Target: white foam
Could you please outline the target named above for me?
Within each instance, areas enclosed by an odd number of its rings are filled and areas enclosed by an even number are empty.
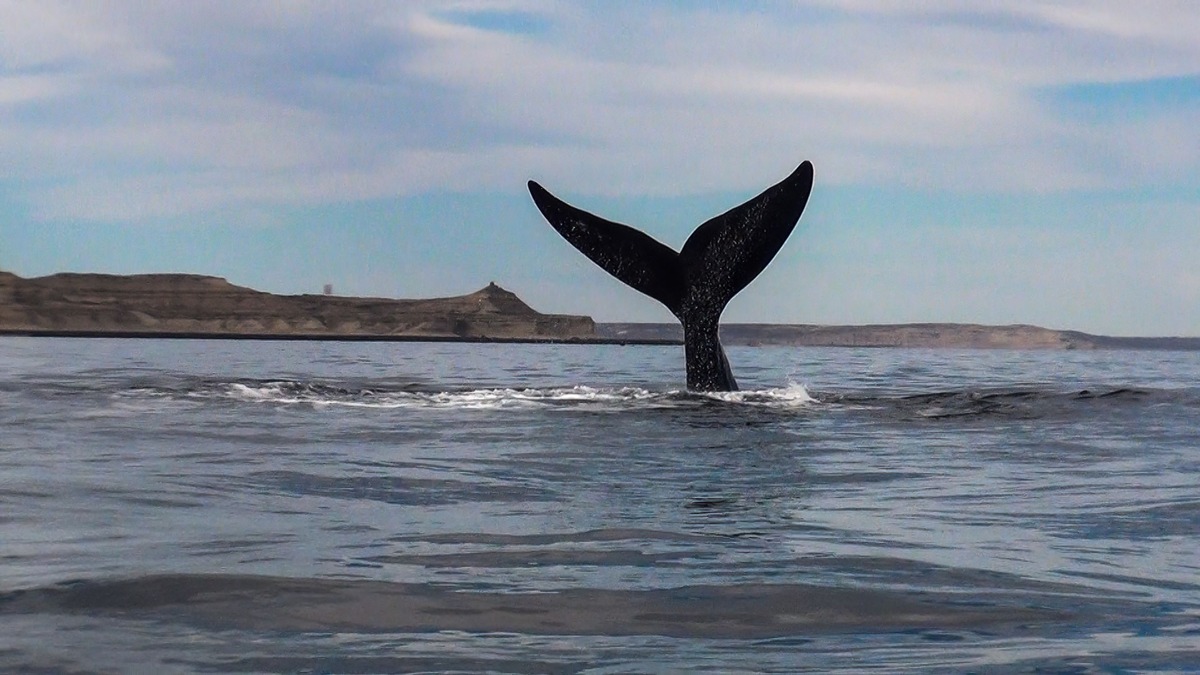
[[[103,408],[85,409],[76,412],[75,416],[86,419],[136,417],[148,414],[158,414],[175,413],[190,406],[188,402],[169,398],[144,389],[133,392],[113,395],[109,397],[107,406]]]
[[[705,397],[728,402],[762,407],[781,408],[806,407],[818,403],[817,399],[811,396],[804,385],[797,383],[789,383],[786,387],[769,389],[731,392],[710,392],[703,394]]]
[[[271,401],[295,403],[301,399],[286,396],[281,385],[277,383],[258,386],[251,386],[239,383],[233,383],[229,385],[230,397],[243,400],[254,401]]]
[[[734,392],[690,393],[679,391],[654,391],[637,387],[601,388],[585,386],[538,388],[493,388],[440,392],[359,390],[355,391],[322,385],[291,382],[264,382],[254,384],[230,383],[187,394],[192,397],[229,399],[255,403],[304,404],[322,407],[343,407],[389,409],[406,408],[488,410],[515,409],[616,410],[693,407],[707,400],[715,400],[737,405],[777,408],[797,408],[809,406],[817,402],[803,385],[791,384],[782,388]]]

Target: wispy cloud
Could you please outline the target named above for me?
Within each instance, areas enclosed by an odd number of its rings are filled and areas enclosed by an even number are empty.
[[[45,219],[149,220],[219,209],[309,204],[436,191],[511,189],[527,176],[552,176],[565,189],[610,194],[676,194],[757,186],[805,157],[817,160],[822,181],[960,190],[1045,191],[1184,181],[1200,168],[1196,151],[1179,140],[1199,123],[1194,106],[1140,118],[1084,119],[1052,94],[1062,87],[1192,76],[1200,69],[1200,15],[1189,2],[1035,2],[984,10],[948,0],[905,3],[853,0],[697,8],[684,4],[607,3],[479,2],[345,3],[0,3],[0,130],[6,175],[23,177],[23,194],[33,213]]]

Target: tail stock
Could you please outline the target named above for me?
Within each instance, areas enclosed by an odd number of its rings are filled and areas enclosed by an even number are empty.
[[[664,304],[683,325],[688,389],[699,391],[729,391],[738,389],[718,336],[719,318],[729,301],[764,270],[789,236],[801,216],[811,192],[814,175],[812,163],[805,161],[788,177],[747,202],[698,226],[679,253],[634,228],[604,219],[561,201],[532,180],[528,184],[533,200],[550,225],[583,254],[619,280]]]

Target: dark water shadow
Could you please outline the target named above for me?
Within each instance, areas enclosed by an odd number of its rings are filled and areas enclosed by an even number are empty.
[[[1067,417],[1084,413],[1096,414],[1096,408],[1121,409],[1158,403],[1186,403],[1189,394],[1185,392],[1117,387],[1064,391],[1045,389],[967,389],[889,396],[831,393],[818,393],[817,397],[823,403],[866,407],[883,411],[885,415],[904,420],[937,420],[967,418],[1032,419]]]
[[[388,475],[328,476],[296,471],[262,471],[251,474],[247,482],[256,491],[305,497],[314,496],[356,501],[364,500],[400,505],[433,506],[469,502],[495,502],[516,503],[554,501],[559,497],[549,489],[507,482],[479,480],[474,481],[422,478]]]
[[[1031,606],[956,600],[951,596],[793,584],[749,584],[632,590],[582,588],[540,593],[473,592],[426,585],[364,580],[309,579],[235,575],[199,575],[175,574],[116,580],[90,580],[6,593],[0,597],[0,614],[62,613],[191,623],[219,630],[386,633],[447,631],[557,635],[654,635],[685,638],[756,639],[820,633],[931,630],[1023,630],[1035,625],[1069,620],[1072,615],[1062,610]]]
[[[363,656],[322,657],[302,656],[255,656],[223,660],[213,663],[203,663],[181,660],[177,662],[200,672],[235,673],[296,673],[309,672],[354,674],[399,673],[507,673],[517,675],[572,675],[593,670],[591,662],[580,660],[573,663],[550,663],[538,661],[481,657],[477,658],[449,655],[442,657],[410,657],[398,655],[369,657]]]

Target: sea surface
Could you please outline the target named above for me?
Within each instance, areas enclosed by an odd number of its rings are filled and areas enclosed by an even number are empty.
[[[734,347],[727,351],[743,392],[705,395],[686,393],[681,347],[69,339],[0,337],[0,673],[484,672],[505,673],[754,672],[1200,672],[1200,352],[980,351]]]

